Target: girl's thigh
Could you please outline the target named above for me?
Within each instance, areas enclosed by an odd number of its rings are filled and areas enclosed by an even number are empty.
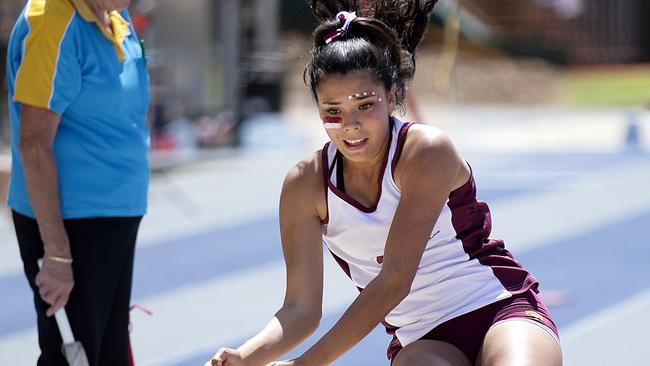
[[[408,345],[401,349],[390,366],[429,366],[433,365],[440,366],[470,366],[471,364],[465,355],[456,347],[446,342],[431,340],[418,340]]]
[[[504,366],[542,366],[562,366],[562,354],[558,340],[551,330],[526,319],[513,318],[497,323],[491,327],[486,335],[476,362],[476,366],[491,366],[495,365]]]

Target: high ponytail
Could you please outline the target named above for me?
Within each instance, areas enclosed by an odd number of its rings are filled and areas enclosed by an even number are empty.
[[[333,74],[345,74],[359,70],[370,70],[388,91],[392,85],[396,86],[397,104],[402,111],[406,84],[411,80],[415,72],[415,51],[423,36],[430,15],[437,0],[310,0],[311,9],[318,23],[317,27],[313,34],[314,42],[310,60],[304,72],[305,83],[310,87],[315,98],[317,85],[327,76]],[[349,23],[349,27],[334,42],[326,43],[327,36],[341,28],[341,23],[335,16],[342,11],[356,12],[357,17]]]
[[[371,12],[373,17],[382,21],[395,30],[402,48],[414,55],[416,49],[422,38],[435,4],[438,0],[397,0],[393,1],[387,0],[380,1],[366,0],[361,3],[370,3],[367,12]]]

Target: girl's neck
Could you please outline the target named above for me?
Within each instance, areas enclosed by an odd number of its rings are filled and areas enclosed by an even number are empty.
[[[380,172],[384,163],[387,158],[388,150],[389,138],[387,137],[378,155],[367,161],[359,162],[352,161],[347,159],[343,156],[344,162],[344,171],[349,174],[351,173],[358,176],[359,175],[364,176],[369,178],[376,177]]]
[[[348,174],[352,174],[356,176],[364,176],[369,178],[376,177],[379,173],[384,162],[384,155],[376,158],[369,161],[361,162],[356,162],[348,160],[343,157],[344,162],[343,166],[344,168],[344,172]]]

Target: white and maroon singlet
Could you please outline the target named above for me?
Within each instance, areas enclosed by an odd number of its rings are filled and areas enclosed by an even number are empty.
[[[390,334],[394,332],[403,347],[417,340],[440,323],[537,286],[537,280],[513,259],[500,240],[488,239],[491,228],[490,213],[486,203],[476,200],[476,189],[474,179],[471,175],[467,183],[450,194],[431,233],[409,293],[386,317],[384,323]],[[400,199],[400,191],[395,183],[393,174],[402,150],[410,124],[392,118],[389,146],[379,177],[379,189],[376,207],[365,207],[337,188],[337,150],[333,143],[326,144],[322,151],[324,182],[327,195],[328,216],[323,225],[323,239],[336,260],[357,287],[361,290],[380,273],[384,251],[390,227]]]

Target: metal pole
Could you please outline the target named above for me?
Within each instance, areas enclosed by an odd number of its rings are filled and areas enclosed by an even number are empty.
[[[255,49],[265,53],[274,51],[278,42],[279,16],[279,5],[277,0],[257,0],[255,8],[255,39]]]
[[[222,75],[224,86],[224,108],[227,112],[232,113],[234,122],[239,120],[240,88],[240,27],[241,16],[238,0],[220,0],[220,23],[219,36],[222,45],[221,52],[221,57],[223,61]]]

